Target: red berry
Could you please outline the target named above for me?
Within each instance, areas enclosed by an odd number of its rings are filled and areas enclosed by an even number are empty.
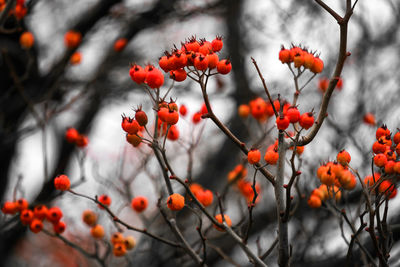
[[[46,218],[48,210],[46,206],[44,205],[39,205],[35,206],[33,213],[34,211],[34,217],[40,220],[44,220]]]
[[[217,54],[212,52],[213,53],[211,53],[206,56],[208,60],[208,67],[209,69],[213,69],[216,68],[219,61],[219,58]]]
[[[187,114],[187,110],[186,106],[182,104],[179,109],[179,113],[183,116],[185,116]]]
[[[286,115],[288,118],[290,122],[291,123],[295,123],[299,121],[300,119],[300,114],[299,110],[295,107],[289,107],[286,113]]]
[[[220,51],[222,49],[223,45],[222,37],[220,36],[216,36],[216,37],[211,43],[213,51],[216,52]]]
[[[67,142],[71,143],[75,143],[79,135],[78,131],[74,128],[68,128],[65,134],[65,139],[66,137]]]
[[[177,125],[172,125],[169,130],[167,136],[168,139],[172,141],[174,141],[178,139],[179,137],[179,131],[177,127],[175,126]]]
[[[261,158],[261,154],[259,150],[257,149],[251,149],[248,153],[247,158],[249,163],[251,164],[255,164],[259,162]]]
[[[53,208],[48,209],[47,216],[47,220],[53,223],[57,223],[62,218],[63,214],[60,208],[56,207],[51,207]]]
[[[281,130],[286,130],[288,127],[290,123],[289,118],[286,116],[278,116],[276,119],[276,124],[278,129]]]
[[[158,88],[159,88],[163,85],[164,81],[164,77],[161,71],[153,66],[151,65],[150,65],[146,67],[147,73],[145,81],[149,87],[153,89]]]
[[[133,209],[137,212],[141,212],[145,210],[146,209],[148,205],[148,201],[146,197],[142,196],[138,196],[134,198],[133,198],[131,202],[131,205]]]
[[[122,116],[122,121],[121,126],[124,131],[130,134],[135,134],[139,131],[140,127],[140,125],[137,121],[132,118],[124,116]]]
[[[210,42],[206,41],[201,41],[199,49],[199,52],[205,56],[209,54],[209,53],[213,51],[212,44]]]
[[[385,137],[389,135],[390,135],[390,131],[384,123],[383,125],[376,130],[376,139],[379,140],[379,138],[383,136]]]
[[[30,223],[29,227],[30,229],[33,233],[37,233],[41,231],[43,228],[43,224],[41,220],[37,219],[33,219]]]
[[[54,180],[54,185],[57,190],[65,191],[70,189],[70,181],[68,177],[69,176],[63,175],[58,175]]]
[[[310,69],[312,72],[318,74],[316,73],[321,73],[323,71],[324,65],[323,61],[318,57],[315,57],[314,59],[314,63],[311,69]]]
[[[199,55],[195,57],[194,62],[194,67],[199,70],[203,71],[207,69],[208,67],[208,59],[207,57],[202,55]]]
[[[2,212],[5,214],[14,214],[18,211],[16,206],[15,202],[8,201],[6,202],[5,202],[2,208]]]
[[[344,166],[345,166],[350,163],[351,159],[351,157],[349,153],[345,150],[344,149],[340,151],[337,155],[337,159],[338,163],[339,163]]]
[[[55,233],[60,234],[64,232],[66,228],[66,224],[64,222],[60,221],[57,221],[59,222],[53,224],[53,228]]]
[[[279,53],[279,60],[283,63],[281,64],[288,63],[290,62],[290,53],[288,49],[285,49],[282,45],[282,47]]]
[[[140,109],[136,110],[135,117],[136,120],[140,126],[144,126],[147,125],[148,120],[147,116],[145,112],[139,108]]]
[[[131,79],[135,82],[139,84],[143,83],[146,79],[147,73],[141,66],[135,64],[135,65],[132,66],[129,72]]]
[[[301,127],[303,127],[305,129],[309,129],[314,123],[314,118],[312,112],[308,112],[301,115],[299,123]]]
[[[173,125],[177,123],[179,119],[179,113],[176,111],[174,111],[170,110],[167,114],[165,120],[165,122],[169,125]]]
[[[271,165],[275,165],[277,162],[279,158],[279,155],[277,151],[276,153],[276,151],[272,149],[268,149],[265,154],[264,159],[266,162],[267,163]]]
[[[182,69],[178,69],[176,70],[170,71],[170,78],[178,82],[182,82],[183,81],[187,78],[187,74],[185,70],[181,68]]]
[[[128,41],[126,38],[121,38],[117,40],[116,40],[114,44],[114,51],[118,52],[122,51],[125,47]]]
[[[217,65],[217,69],[218,73],[223,74],[223,75],[227,74],[231,71],[232,67],[230,60],[226,59],[222,59],[224,60],[220,60]]]
[[[103,204],[103,205],[108,207],[109,205],[110,207],[111,202],[111,198],[107,195],[104,194],[98,197],[98,201]],[[100,209],[104,209],[100,204],[99,207]]]
[[[177,211],[181,210],[184,206],[185,204],[185,200],[183,196],[177,193],[173,193],[175,194],[170,195],[167,200],[167,205],[169,209],[173,211]]]
[[[167,56],[164,56],[160,57],[159,61],[159,65],[161,69],[165,72],[169,72],[171,69],[168,58]]]
[[[194,124],[200,123],[199,122],[202,120],[201,115],[203,115],[199,112],[195,112],[197,113],[193,114],[192,120]]]

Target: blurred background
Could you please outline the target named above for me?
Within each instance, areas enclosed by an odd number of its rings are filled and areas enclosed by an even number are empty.
[[[279,95],[290,102],[294,92],[293,78],[288,68],[277,59],[281,46],[300,45],[318,53],[325,64],[324,71],[313,79],[300,95],[298,105],[300,112],[318,111],[323,94],[318,87],[319,79],[331,76],[338,55],[339,27],[333,18],[313,1],[210,0],[106,1],[25,0],[27,14],[22,17],[0,13],[0,196],[2,202],[24,197],[32,204],[58,205],[62,208],[67,226],[66,237],[91,249],[93,244],[88,229],[80,220],[84,209],[99,210],[94,203],[54,190],[53,179],[57,174],[68,174],[75,190],[93,196],[107,193],[113,199],[112,208],[131,224],[169,236],[156,205],[164,186],[160,169],[150,150],[144,146],[134,148],[126,142],[121,126],[121,114],[134,115],[133,109],[141,104],[149,116],[150,124],[154,121],[150,99],[143,89],[129,78],[130,63],[158,65],[158,57],[193,36],[211,41],[218,35],[223,37],[224,47],[219,57],[231,59],[233,70],[229,75],[211,77],[208,91],[215,113],[233,132],[250,146],[262,137],[262,153],[277,137],[273,120],[260,124],[253,119],[242,119],[237,116],[237,107],[259,96],[267,99],[251,58],[256,60],[274,99]],[[333,266],[344,263],[347,249],[340,232],[338,219],[327,209],[312,210],[307,205],[307,197],[313,188],[320,186],[315,174],[321,162],[333,160],[339,150],[345,148],[352,155],[352,166],[363,176],[371,174],[371,159],[376,127],[384,123],[394,132],[399,125],[400,15],[400,2],[393,0],[371,0],[358,2],[349,25],[348,48],[352,55],[346,61],[342,77],[343,88],[334,92],[328,109],[329,116],[314,141],[306,147],[301,159],[302,171],[295,200],[299,205],[290,222],[290,242],[293,247],[292,266]],[[167,154],[180,177],[191,176],[194,181],[215,192],[222,192],[228,186],[227,174],[245,158],[231,141],[224,137],[211,121],[203,120],[198,124],[192,124],[192,115],[201,109],[203,101],[199,85],[191,80],[175,84],[170,96],[180,105],[185,104],[189,113],[178,122],[179,141],[167,143]],[[0,266],[97,266],[96,262],[83,256],[57,239],[41,234],[32,234],[14,218],[0,214]],[[174,249],[136,232],[131,232],[138,242],[138,246],[123,259],[110,257],[107,261],[108,266],[193,266],[190,258],[182,251]],[[257,180],[261,187],[261,199],[254,210],[254,222],[248,245],[255,251],[259,248],[266,249],[274,242],[276,235],[276,213],[272,187],[260,174]],[[247,258],[229,237],[210,230],[207,264],[211,266],[249,265]],[[234,229],[241,232],[247,216],[247,202],[234,188],[230,188],[224,200],[227,212],[233,220]],[[394,245],[391,255],[393,267],[400,263],[398,198],[391,201],[389,221],[393,228]],[[189,240],[196,244],[198,237],[195,230],[196,217],[184,209],[178,216],[178,222]],[[65,132],[68,127],[74,127],[89,138],[89,145],[82,150],[65,141]],[[149,208],[139,216],[130,207],[130,198],[144,194],[149,200]],[[82,33],[82,41],[78,47],[68,50],[64,44],[64,33],[72,29]],[[359,204],[361,190],[358,184],[355,190],[343,195],[349,210]],[[23,49],[18,41],[23,31],[32,31],[35,41],[32,49]],[[324,1],[340,14],[344,14],[345,1]],[[116,230],[105,213],[100,219],[108,235]],[[128,42],[122,51],[115,51],[114,42],[125,37]],[[73,66],[69,59],[74,52],[81,52],[81,63]],[[363,122],[367,113],[374,114],[376,126]],[[269,265],[276,266],[276,250],[265,260]],[[0,6],[3,10],[19,1],[2,0]],[[362,238],[368,248],[371,244],[366,233]],[[254,169],[248,166],[248,180],[253,177]],[[164,92],[172,82],[166,77]],[[174,189],[183,192],[179,184],[173,183]],[[303,75],[301,84],[312,76]],[[223,255],[233,260],[227,262]]]

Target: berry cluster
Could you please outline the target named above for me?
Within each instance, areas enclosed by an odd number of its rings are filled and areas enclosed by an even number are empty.
[[[13,215],[19,213],[20,222],[24,225],[28,225],[30,229],[34,233],[38,233],[43,229],[44,225],[44,221],[50,222],[53,227],[53,229],[56,234],[60,234],[64,232],[66,228],[66,224],[61,220],[63,214],[60,208],[56,207],[49,208],[44,205],[36,205],[33,209],[29,209],[29,204],[27,200],[22,198],[15,201],[9,201],[5,202],[2,208],[2,213]]]
[[[302,48],[298,46],[292,45],[291,49],[285,49],[283,45],[279,53],[279,59],[283,64],[285,63],[289,64],[294,63],[294,68],[299,68],[303,67],[304,69],[308,69],[315,74],[323,72],[324,65],[323,61],[319,57],[314,55],[315,53],[308,52],[307,49]]]
[[[26,15],[28,10],[25,4],[25,0],[17,0],[16,3],[15,8],[14,8],[9,12],[9,16],[10,16],[14,15],[17,20],[21,20]],[[0,0],[0,14],[5,8],[7,3],[5,2],[8,2],[4,0]]]

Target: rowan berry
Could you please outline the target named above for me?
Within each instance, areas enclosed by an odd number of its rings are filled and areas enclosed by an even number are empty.
[[[206,56],[211,52],[213,51],[213,48],[211,43],[207,41],[203,40],[201,40],[199,48],[199,53],[200,53],[205,56]]]
[[[178,129],[176,125],[171,125],[171,126],[168,131],[167,138],[172,141],[174,141],[178,139],[179,139],[179,134],[180,134]]]
[[[121,39],[117,39],[114,44],[114,51],[119,52],[120,52],[124,49],[127,44],[128,40],[125,38],[119,38]]]
[[[123,243],[124,242],[124,238],[121,232],[115,232],[115,233],[111,235],[111,243],[115,245],[115,244],[119,243]]]
[[[390,199],[394,198],[397,194],[397,189],[393,183],[387,180],[385,180],[379,185],[379,189],[378,189],[380,193],[384,193]]]
[[[310,207],[313,208],[318,208],[320,207],[322,203],[320,198],[319,197],[315,195],[311,195],[308,200],[307,202]]]
[[[87,146],[89,142],[89,140],[87,136],[82,134],[79,134],[77,140],[76,139],[75,143],[78,147],[82,148]]]
[[[122,121],[121,126],[124,131],[130,134],[135,134],[139,131],[140,127],[139,123],[134,119],[129,117],[127,117],[123,115],[122,117]]]
[[[170,110],[166,113],[165,122],[169,125],[175,125],[179,120],[179,113],[176,111]]]
[[[265,154],[264,159],[266,162],[267,163],[271,165],[275,165],[277,162],[279,158],[279,153],[272,149],[268,149],[270,150],[267,150]]]
[[[91,210],[85,210],[82,214],[82,218],[83,222],[89,226],[92,226],[96,225],[97,221],[97,217],[96,213]]]
[[[148,119],[146,113],[140,108],[135,111],[135,119],[141,127],[142,126],[146,126],[148,122]]]
[[[118,243],[114,245],[113,249],[113,253],[116,257],[120,257],[125,255],[126,253],[126,247],[124,243]]]
[[[248,153],[247,158],[249,163],[251,164],[255,164],[259,162],[261,158],[261,154],[259,150],[257,149],[251,149]]]
[[[307,130],[308,129],[314,124],[314,119],[313,114],[312,112],[308,112],[301,115],[299,123],[301,127],[302,127]]]
[[[195,196],[202,205],[206,207],[211,205],[213,201],[213,195],[212,191],[208,190],[200,189],[201,190],[197,190],[196,193],[194,193]]]
[[[218,73],[223,74],[223,75],[227,74],[231,71],[232,67],[231,63],[229,59],[222,59],[224,60],[220,60],[217,65],[217,69]]]
[[[386,136],[390,135],[390,131],[384,123],[383,125],[376,130],[376,139],[379,140],[382,136],[386,137]]]
[[[318,57],[314,57],[314,62],[311,69],[310,69],[313,73],[318,74],[316,73],[321,73],[323,71],[324,65],[323,61]]]
[[[231,227],[232,226],[232,222],[229,216],[225,214],[224,214],[222,219],[222,214],[217,214],[215,217],[216,220],[221,224],[223,224],[223,219],[224,219],[225,222],[228,227]],[[224,231],[224,229],[216,225],[213,225],[215,229],[217,229],[219,231]]]
[[[199,112],[195,112],[197,113],[193,114],[192,121],[195,125],[196,124],[198,123],[202,120],[201,116],[203,115]]]
[[[291,106],[292,107],[289,107],[286,113],[286,115],[288,118],[290,122],[291,123],[295,123],[299,121],[300,119],[300,114],[299,110],[295,107]]]
[[[64,42],[66,47],[70,49],[72,49],[76,47],[80,44],[81,40],[82,37],[80,32],[73,30],[69,30],[64,36]]]
[[[349,164],[351,160],[351,156],[350,155],[347,151],[343,149],[343,150],[340,151],[337,155],[337,160],[341,165],[345,166]]]
[[[387,157],[383,154],[378,154],[376,155],[375,155],[373,159],[374,163],[377,167],[384,167],[387,162]]]
[[[281,115],[283,116],[278,116],[276,119],[276,124],[278,129],[281,130],[286,130],[288,127],[290,123],[289,118],[286,116],[285,116]]]
[[[21,212],[22,211],[26,209],[28,209],[28,201],[26,199],[22,198],[19,199],[15,202],[17,210]]]
[[[36,206],[35,206],[33,211],[34,213],[34,217],[40,220],[44,220],[47,216],[48,210],[46,206],[44,205],[38,205]]]
[[[181,210],[184,206],[185,204],[185,200],[183,196],[177,193],[173,193],[175,194],[170,195],[167,200],[167,205],[169,209],[173,211],[177,211]]]
[[[239,116],[243,118],[247,118],[249,116],[250,112],[250,107],[247,105],[245,104],[243,104],[238,107],[238,112]]]
[[[327,89],[329,85],[329,79],[328,79],[325,77],[321,78],[320,78],[318,82],[318,89],[324,93]]]
[[[220,36],[216,36],[216,38],[211,42],[212,48],[213,51],[216,52],[220,51],[222,49],[223,45],[222,37]]]
[[[79,134],[77,130],[74,128],[69,128],[66,130],[65,137],[67,141],[67,142],[71,143],[75,143],[78,138]]]
[[[34,214],[32,210],[26,209],[22,211],[21,211],[20,215],[20,219],[22,224],[27,225],[31,223],[31,222],[34,218]]]
[[[279,59],[282,63],[282,64],[286,63],[290,63],[290,52],[289,50],[284,48],[284,47],[283,45],[279,53]]]
[[[164,81],[164,77],[161,71],[153,66],[154,65],[148,65],[146,68],[147,75],[146,76],[145,82],[151,89],[159,88],[163,85]]]
[[[137,83],[140,84],[144,82],[145,82],[147,76],[147,72],[139,65],[134,64],[130,69],[129,73],[132,80]]]
[[[187,74],[185,70],[182,68],[178,69],[175,70],[171,71],[170,72],[170,78],[178,82],[182,82],[183,81],[187,78]]]
[[[34,219],[30,222],[29,226],[30,230],[34,233],[36,233],[40,232],[43,228],[43,224],[41,220],[37,219]]]
[[[194,59],[194,67],[199,70],[203,71],[207,69],[208,67],[208,58],[205,56],[201,55],[197,55]]]
[[[53,223],[57,223],[62,218],[63,214],[60,208],[56,207],[51,207],[53,208],[48,209],[47,216],[47,220]]]
[[[5,214],[11,214],[11,215],[15,214],[18,210],[15,202],[7,201],[6,201],[3,206],[2,208],[2,212]]]
[[[294,61],[294,66],[297,68],[299,68],[304,65],[304,57],[302,53],[297,53],[294,57],[293,63]]]
[[[80,52],[75,52],[71,55],[70,60],[70,64],[72,65],[76,65],[80,64],[81,60],[82,60],[82,56]]]
[[[143,211],[147,208],[148,204],[148,201],[146,197],[142,196],[138,196],[134,198],[133,198],[131,202],[131,205],[134,210],[139,213]]]
[[[59,221],[58,222],[53,224],[53,228],[55,233],[58,234],[60,234],[64,232],[66,228],[66,226],[65,222]]]
[[[105,206],[108,206],[106,207],[110,206],[111,202],[111,198],[107,195],[104,194],[98,197],[98,201]],[[102,205],[98,204],[100,205],[98,205],[100,209],[104,209]]]
[[[320,178],[321,182],[322,183],[328,186],[330,186],[334,184],[335,182],[335,178],[336,178],[335,174],[329,167],[328,170],[322,173]]]
[[[22,48],[26,49],[30,49],[33,46],[34,42],[34,37],[32,33],[28,31],[22,33],[20,37],[19,42]]]
[[[307,53],[307,51],[304,55],[304,67],[308,69],[312,69],[312,68],[314,64],[314,55],[310,53]]]
[[[70,181],[68,177],[69,176],[63,175],[58,175],[54,180],[54,185],[55,189],[62,191],[65,191],[70,189]]]
[[[172,68],[171,69],[171,64],[169,60],[169,57],[165,55],[165,56],[160,57],[159,60],[159,65],[161,69],[165,72],[169,72]]]
[[[400,132],[399,129],[393,137],[393,141],[396,145],[400,143]]]
[[[187,113],[187,108],[183,103],[181,106],[180,104],[179,111],[180,115],[185,116]]]
[[[137,147],[141,144],[142,140],[141,136],[140,138],[141,133],[139,132],[136,134],[128,134],[127,132],[126,137],[127,142],[131,144],[132,146]]]
[[[105,232],[103,226],[102,226],[98,224],[94,226],[91,229],[91,233],[92,237],[97,238],[95,239],[100,239],[104,237]]]
[[[364,123],[374,126],[376,124],[375,120],[375,116],[371,113],[366,113],[363,118]]]
[[[212,52],[213,53],[210,53],[206,56],[208,60],[208,67],[210,70],[216,68],[219,61],[219,58],[217,54]]]

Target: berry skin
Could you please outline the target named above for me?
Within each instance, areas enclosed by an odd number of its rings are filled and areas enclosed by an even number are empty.
[[[20,219],[22,224],[27,225],[31,223],[34,218],[34,214],[31,210],[27,209],[26,209],[22,211],[20,215]]]
[[[169,209],[173,211],[177,211],[181,210],[184,206],[185,204],[185,200],[183,196],[177,193],[173,193],[175,194],[170,195],[167,200],[167,205]]]
[[[103,205],[108,207],[109,205],[110,207],[111,202],[111,198],[109,196],[104,194],[104,195],[99,196],[98,201],[103,204]],[[100,209],[104,209],[100,204],[99,207]]]
[[[27,31],[23,33],[22,33],[19,40],[21,47],[25,49],[29,49],[33,46],[34,42],[34,37],[32,33]]]
[[[133,249],[136,245],[136,241],[134,237],[132,236],[128,236],[126,237],[125,237],[123,242],[125,245],[127,250],[129,250]]]
[[[286,116],[278,116],[276,119],[276,124],[278,129],[281,130],[286,130],[288,127],[290,123],[289,118]]]
[[[264,159],[266,162],[267,163],[271,165],[275,165],[277,162],[279,158],[279,156],[278,152],[277,152],[272,149],[268,149],[270,150],[267,150],[265,154]]]
[[[383,136],[385,137],[390,135],[390,131],[384,123],[383,125],[376,130],[376,140],[378,140]]]
[[[114,256],[119,257],[124,256],[126,253],[126,247],[124,243],[119,243],[115,244],[113,248],[113,252]]]
[[[63,214],[60,208],[56,207],[51,207],[53,208],[48,209],[47,216],[47,220],[53,223],[57,223],[62,218]]]
[[[48,210],[46,206],[44,205],[39,205],[35,206],[33,213],[34,211],[34,217],[40,220],[44,220],[46,218]]]
[[[141,66],[134,64],[130,69],[129,73],[132,80],[137,83],[140,84],[144,83],[146,79],[147,73]]]
[[[210,42],[206,41],[202,41],[200,44],[199,51],[202,55],[206,56],[213,50],[212,45]]]
[[[76,65],[80,64],[81,60],[82,60],[82,56],[80,52],[75,52],[75,53],[71,55],[70,60],[70,64],[72,65]]]
[[[316,195],[311,195],[307,202],[310,207],[313,208],[318,208],[320,207],[322,203],[320,198]]]
[[[286,115],[288,118],[290,122],[291,123],[295,123],[299,121],[300,119],[300,114],[299,110],[295,107],[289,107],[286,113]]]
[[[372,150],[375,154],[384,153],[386,150],[386,145],[381,141],[376,141],[372,146]]]
[[[220,51],[222,49],[223,45],[222,37],[220,36],[216,36],[216,38],[211,42],[212,48],[213,51],[216,52]]]
[[[127,44],[127,41],[129,41],[125,38],[121,38],[117,40],[116,40],[114,44],[114,51],[119,52],[120,52],[124,49]]]
[[[207,69],[208,67],[208,59],[207,57],[202,55],[199,55],[195,57],[194,62],[194,67],[199,70],[203,71]]]
[[[279,59],[282,63],[282,64],[286,63],[290,63],[290,52],[287,48],[286,50],[282,45],[282,47],[279,53]]]
[[[384,167],[387,162],[387,157],[383,154],[378,154],[376,155],[375,155],[373,159],[374,163],[377,167]]]
[[[314,63],[311,69],[310,69],[313,73],[318,74],[316,73],[321,73],[323,71],[324,65],[323,61],[318,57],[315,57],[314,59]]]
[[[81,37],[81,33],[73,30],[69,30],[64,36],[64,42],[66,47],[70,49],[72,49],[76,47],[80,44],[82,36]]]
[[[146,197],[142,196],[138,196],[134,198],[133,198],[131,202],[131,205],[134,210],[139,213],[143,211],[147,208],[148,204],[148,201]]]
[[[15,202],[16,206],[16,209],[21,212],[26,209],[28,209],[28,205],[29,205],[27,200],[23,198],[20,199],[19,199]]]
[[[96,225],[95,226],[91,228],[91,233],[92,237],[97,238],[95,239],[100,239],[104,237],[105,232],[103,226],[102,226],[98,224]]]
[[[186,106],[182,104],[179,108],[179,112],[181,116],[185,116],[187,113],[187,107]]]
[[[229,73],[231,71],[232,67],[230,60],[226,59],[222,59],[224,60],[220,60],[217,65],[217,69],[218,73],[225,75]]]
[[[179,113],[176,111],[174,111],[170,110],[167,114],[165,118],[165,122],[169,125],[175,125],[179,120]]]
[[[297,68],[299,68],[304,65],[304,57],[302,53],[297,53],[299,54],[296,54],[293,61],[294,61],[294,66]]]
[[[170,78],[178,82],[182,82],[183,81],[187,78],[187,74],[185,70],[181,68],[182,69],[178,69],[176,70],[170,71]]]
[[[159,58],[159,65],[161,69],[165,72],[169,72],[171,69],[171,67],[167,56],[163,56]]]
[[[145,81],[149,87],[153,89],[158,88],[159,88],[163,85],[164,81],[164,77],[161,71],[153,66],[151,65],[150,65],[146,67],[147,71],[147,73]]]
[[[251,164],[255,164],[259,162],[261,158],[261,154],[259,150],[257,149],[251,149],[248,153],[247,158],[249,163]]]
[[[65,140],[66,138],[67,142],[71,143],[75,143],[78,138],[79,134],[77,130],[74,128],[68,128],[66,131],[65,136]]]
[[[118,232],[114,232],[116,233],[112,234],[111,239],[111,243],[115,245],[115,244],[119,243],[123,243],[124,242],[124,238],[122,234],[123,233]]]
[[[345,150],[341,150],[337,155],[337,160],[341,165],[346,166],[350,163],[351,159],[351,157],[349,153]]]
[[[121,126],[124,131],[130,134],[135,134],[139,131],[140,127],[140,124],[135,120],[133,118],[122,116],[122,121]]]
[[[307,130],[308,129],[314,124],[314,118],[312,112],[308,112],[301,115],[299,123],[301,127],[302,127]]]
[[[70,181],[68,177],[69,176],[63,175],[58,175],[54,180],[54,185],[56,189],[61,191],[65,191],[70,189]]]
[[[139,125],[142,126],[146,126],[148,122],[148,119],[146,114],[143,110],[139,109],[138,109],[135,114],[135,118]]]
[[[243,104],[238,107],[238,113],[241,118],[247,118],[249,116],[250,112],[250,107],[248,105],[244,104]]]
[[[29,226],[30,230],[34,233],[39,233],[43,228],[43,224],[41,220],[37,219],[33,219],[30,224]]]
[[[335,183],[335,179],[336,177],[334,172],[329,168],[329,169],[321,174],[321,178],[320,179],[322,184],[329,186],[333,185]]]
[[[97,217],[96,213],[91,210],[85,210],[82,214],[82,218],[83,222],[89,226],[92,226],[96,225],[97,221]]]
[[[60,234],[64,232],[66,228],[66,224],[64,222],[60,221],[57,221],[59,222],[53,224],[53,228],[55,233],[58,234]]]
[[[225,214],[224,213],[224,217],[223,215],[226,224],[227,224],[228,227],[231,227],[232,226],[232,222],[229,216]],[[221,216],[221,214],[217,214],[215,217],[215,218],[219,223],[223,224],[222,214]],[[219,231],[224,231],[224,229],[217,226],[218,225],[213,225],[215,229],[217,229]]]
[[[392,160],[391,160],[387,161],[387,162],[384,167],[384,170],[386,174],[391,174],[395,172],[394,168],[396,164],[396,162]]]
[[[11,214],[11,215],[16,213],[18,211],[16,206],[15,202],[8,201],[6,202],[5,202],[2,208],[2,212],[5,214]]]

